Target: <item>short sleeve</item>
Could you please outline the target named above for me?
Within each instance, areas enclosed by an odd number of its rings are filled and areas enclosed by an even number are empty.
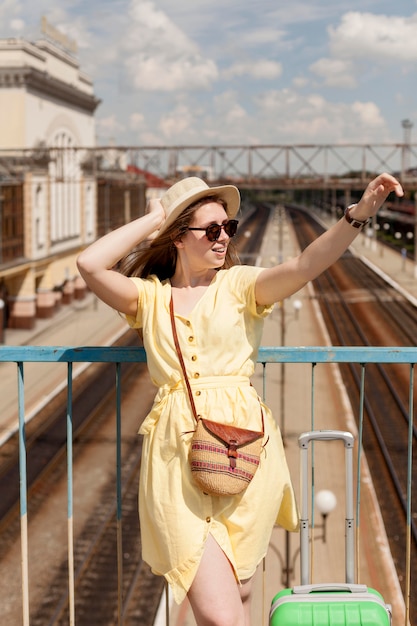
[[[144,279],[136,277],[130,277],[130,279],[136,286],[138,291],[137,310],[136,316],[125,315],[125,318],[129,326],[134,329],[138,329],[142,328],[144,323],[143,314],[150,302],[155,302],[157,287],[157,282],[160,286],[160,283],[156,277],[152,276],[150,278]]]
[[[256,303],[255,288],[257,278],[264,268],[255,266],[243,266],[235,266],[227,271],[230,288],[236,298],[246,305],[248,311],[252,316],[264,318],[268,316],[272,311],[274,307],[274,303],[267,305],[259,305]]]

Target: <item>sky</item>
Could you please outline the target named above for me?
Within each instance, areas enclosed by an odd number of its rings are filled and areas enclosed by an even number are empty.
[[[102,101],[95,113],[97,141],[100,145],[227,145],[304,144],[357,142],[390,143],[404,141],[403,119],[409,119],[416,127],[411,129],[411,141],[417,131],[417,0],[337,0],[153,0],[53,0],[3,0],[0,4],[0,37],[21,37],[33,42],[41,38],[41,17],[77,42],[80,68],[93,79],[95,95]]]

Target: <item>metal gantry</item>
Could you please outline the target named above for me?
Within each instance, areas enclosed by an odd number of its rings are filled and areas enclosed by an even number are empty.
[[[184,176],[197,175],[212,183],[230,180],[243,187],[285,188],[299,188],[330,187],[360,189],[377,174],[386,171],[395,174],[407,188],[414,189],[417,183],[417,144],[404,143],[358,144],[350,143],[336,144],[183,145],[125,146],[70,147],[80,166],[103,172],[125,171],[128,166],[133,166],[133,171],[146,172],[168,182]],[[44,147],[40,149],[16,149],[0,150],[0,179],[15,177],[17,173],[38,168],[40,163],[54,163],[57,158],[57,148],[50,149]]]
[[[212,146],[197,145],[193,146],[145,146],[125,149],[129,161],[140,169],[151,171],[165,179],[175,179],[182,176],[195,174],[213,182],[228,180],[236,182],[242,187],[264,187],[305,188],[325,185],[350,188],[363,188],[364,184],[377,174],[386,171],[393,173],[406,185],[416,186],[417,178],[417,144],[401,143],[397,144],[354,144],[234,145]]]

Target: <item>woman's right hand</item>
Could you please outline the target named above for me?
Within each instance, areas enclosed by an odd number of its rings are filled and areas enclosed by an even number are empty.
[[[166,219],[166,215],[162,204],[159,198],[153,198],[148,201],[147,208],[147,213],[153,213],[156,215],[160,216],[160,223],[157,229],[152,234],[150,238],[153,238],[157,236],[159,230],[162,226]]]

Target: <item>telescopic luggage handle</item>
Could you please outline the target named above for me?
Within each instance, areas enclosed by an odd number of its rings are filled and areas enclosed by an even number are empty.
[[[340,440],[344,442],[345,452],[346,490],[345,535],[345,566],[347,583],[354,583],[354,525],[353,502],[353,455],[354,437],[350,432],[335,430],[319,430],[302,433],[298,440],[301,453],[301,497],[300,542],[301,585],[309,585],[310,571],[309,563],[310,559],[309,536],[308,467],[308,448],[311,441],[329,441]]]

